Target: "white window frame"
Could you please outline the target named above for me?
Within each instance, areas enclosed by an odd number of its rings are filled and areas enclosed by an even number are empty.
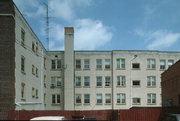
[[[103,102],[103,95],[101,94],[96,94],[96,104],[102,104]]]
[[[102,69],[102,59],[96,59],[96,69]]]
[[[102,83],[103,85],[102,80],[102,76],[97,76],[96,79],[96,86],[98,87],[102,87]],[[100,85],[99,86],[99,84],[100,84]]]
[[[81,87],[81,78],[82,77],[78,76],[76,77],[75,78],[75,86],[77,87]]]
[[[135,105],[140,105],[141,103],[141,98],[137,97],[133,97],[135,98],[132,98],[132,104]],[[136,102],[133,101],[136,99]],[[139,103],[138,101],[139,99]]]
[[[160,60],[160,70],[165,70],[166,68],[166,60]]]
[[[52,94],[52,97],[51,104],[60,104],[61,102],[61,95],[59,94]],[[54,101],[53,103],[53,99],[54,97]],[[59,100],[58,98],[59,96]]]
[[[117,104],[126,104],[126,94],[124,93],[118,93],[117,96]]]
[[[156,104],[156,94],[154,93],[148,93],[147,96],[147,104]]]
[[[84,94],[84,104],[90,104],[90,94]]]
[[[111,77],[110,76],[106,76],[105,79],[105,87],[110,87],[112,82],[111,81]]]
[[[147,79],[147,86],[150,87],[156,86],[156,76],[148,76]]]
[[[125,67],[125,63],[126,63],[124,58],[118,58],[116,61],[117,65],[117,69],[125,69],[126,65]]]
[[[82,95],[81,94],[75,94],[75,104],[81,104],[82,103]],[[78,101],[78,100],[80,100]],[[80,102],[79,102],[80,101]]]
[[[104,62],[105,66],[104,64],[105,68],[106,69],[111,69],[111,59],[105,59],[105,64]]]
[[[174,60],[173,59],[169,59],[168,62],[168,67],[172,66],[174,64]]]
[[[124,76],[117,76],[117,86],[125,87],[126,85],[126,77]]]
[[[156,59],[147,59],[147,68],[150,69],[156,69]]]
[[[77,69],[81,69],[81,59],[76,59],[75,64],[75,68]]]
[[[62,62],[61,59],[52,59],[51,62],[51,69],[53,70],[57,70],[62,68],[61,64],[62,66]]]
[[[90,77],[89,76],[85,76],[84,79],[84,87],[90,87]]]
[[[86,70],[90,69],[90,60],[89,59],[85,59],[84,62],[84,69],[88,69]]]
[[[105,94],[105,104],[111,104],[112,100],[111,99],[111,94]]]

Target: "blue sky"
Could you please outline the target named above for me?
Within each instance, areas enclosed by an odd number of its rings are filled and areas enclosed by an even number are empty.
[[[47,0],[13,0],[25,17],[30,25],[41,41],[45,46],[45,37],[46,39],[45,30],[45,16],[46,10],[43,4],[43,2],[49,3],[50,13],[50,17],[52,17],[50,20],[50,45],[49,43],[50,50],[63,50],[64,46],[64,27],[69,26],[74,27],[75,31],[75,49],[78,50],[149,50],[172,51],[180,51],[180,0]]]

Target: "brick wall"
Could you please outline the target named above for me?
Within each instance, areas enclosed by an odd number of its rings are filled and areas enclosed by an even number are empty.
[[[162,78],[161,76],[162,82],[162,102],[163,106],[169,106],[167,105],[171,106],[169,105],[176,106],[180,106],[180,87],[179,89],[180,85],[180,60],[177,62],[167,70],[163,73],[162,74]],[[167,104],[167,100],[171,100],[173,101],[169,104],[171,105]]]
[[[14,11],[13,2],[10,0],[0,0],[0,120],[2,120],[7,119],[8,111],[14,109],[15,95],[15,52],[15,21],[13,17],[12,16],[4,15],[6,14],[10,14],[14,15]]]

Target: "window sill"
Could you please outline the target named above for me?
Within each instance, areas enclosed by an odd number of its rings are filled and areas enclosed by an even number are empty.
[[[147,86],[147,88],[156,88],[156,86]]]
[[[105,105],[113,105],[110,103],[105,103]]]
[[[116,68],[116,70],[126,70],[126,68]]]
[[[126,86],[122,86],[119,85],[115,87],[119,88],[126,88]]]
[[[126,103],[116,103],[116,105],[126,105]]]
[[[53,106],[58,106],[62,104],[60,103],[56,103],[58,104],[50,104]]]
[[[142,86],[132,86],[132,88],[140,88]]]
[[[96,71],[102,71],[104,69],[101,68],[97,69],[96,67]]]
[[[90,88],[90,86],[85,86],[82,88]]]
[[[111,86],[105,86],[105,88],[111,88]]]
[[[62,69],[51,69],[51,71],[62,71]]]
[[[132,70],[142,70],[139,68],[132,68]]]
[[[85,68],[82,70],[89,71],[90,71],[90,68]]]
[[[156,68],[148,68],[145,70],[156,70]]]
[[[104,105],[101,103],[96,103],[96,105]]]
[[[156,105],[156,103],[147,103],[147,105]]]
[[[96,86],[96,88],[102,88],[102,86]]]
[[[131,105],[141,105],[141,103],[134,103]]]

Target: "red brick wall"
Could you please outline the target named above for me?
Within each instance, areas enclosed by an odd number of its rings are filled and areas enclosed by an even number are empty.
[[[13,17],[11,16],[4,16],[1,14],[10,14],[14,15],[14,9],[13,2],[10,0],[0,0],[0,120],[4,120],[7,119],[8,111],[10,110],[14,110],[15,94],[15,52],[15,21]]]
[[[166,71],[163,73],[162,74],[162,103],[164,107],[166,100],[171,99],[173,100],[173,105],[175,106],[179,106],[178,94],[179,96],[180,94],[180,61],[177,62],[177,63],[172,66]]]

